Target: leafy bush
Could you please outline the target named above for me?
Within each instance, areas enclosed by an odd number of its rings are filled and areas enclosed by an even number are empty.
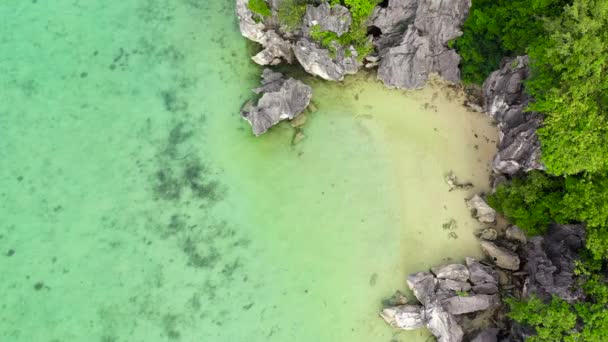
[[[265,1],[266,0],[249,0],[248,4],[248,8],[254,13],[261,15],[263,17],[267,17],[271,15],[271,11],[268,5]]]

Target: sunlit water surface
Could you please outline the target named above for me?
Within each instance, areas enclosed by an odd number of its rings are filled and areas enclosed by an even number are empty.
[[[257,83],[260,70],[250,62],[246,41],[239,35],[233,13],[233,0],[127,0],[123,1],[77,0],[5,0],[0,3],[0,262],[0,341],[51,341],[162,341],[259,342],[424,341],[430,336],[424,331],[398,333],[387,327],[377,316],[382,300],[397,289],[405,289],[405,275],[437,263],[479,253],[473,231],[479,227],[470,217],[462,199],[485,186],[496,133],[481,114],[466,112],[458,95],[447,88],[433,87],[413,93],[386,90],[369,75],[349,78],[343,85],[306,79],[314,88],[317,112],[308,115],[304,140],[293,146],[294,129],[288,124],[279,125],[262,137],[253,138],[247,123],[239,118],[238,110]],[[450,170],[478,186],[470,192],[449,191],[442,177]],[[445,231],[443,224],[454,218],[458,228]]]

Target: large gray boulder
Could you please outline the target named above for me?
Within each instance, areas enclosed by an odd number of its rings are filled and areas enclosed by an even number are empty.
[[[466,204],[469,209],[478,220],[483,223],[491,223],[495,222],[496,218],[496,211],[487,204],[485,200],[476,194],[470,199],[466,200]]]
[[[419,0],[417,7],[414,21],[407,29],[398,45],[389,48],[385,46],[379,47],[381,59],[378,71],[378,78],[384,82],[386,86],[407,89],[414,89],[423,87],[431,74],[436,73],[443,78],[451,82],[458,82],[460,78],[459,67],[460,58],[455,51],[447,47],[447,43],[461,35],[460,28],[469,11],[471,4],[470,0]],[[383,25],[382,21],[378,19],[373,22],[379,21],[377,25]],[[387,29],[388,34],[393,34],[392,29]],[[386,26],[391,26],[388,22]]]
[[[413,23],[418,5],[418,0],[389,0],[386,8],[380,7],[381,6],[376,7],[369,22],[370,26],[374,26],[380,30],[382,34],[388,34],[396,32],[403,32],[409,25]]]
[[[439,279],[447,279],[457,281],[466,282],[469,278],[469,271],[467,267],[461,264],[448,264],[431,268],[432,273]]]
[[[481,241],[481,245],[482,251],[494,261],[497,266],[506,269],[515,271],[519,269],[520,264],[520,260],[518,255],[511,251],[502,247],[500,247],[493,243],[488,241]]]
[[[442,300],[441,304],[442,304],[446,311],[454,315],[465,314],[478,311],[485,310],[499,303],[499,298],[495,295],[475,294],[476,295],[464,296],[456,296]]]
[[[437,281],[432,273],[426,272],[420,272],[413,274],[409,275],[407,279],[407,283],[409,287],[413,292],[418,301],[425,306],[433,302],[436,298],[435,289],[436,291]]]
[[[352,22],[352,18],[351,14],[347,8],[341,5],[335,5],[331,7],[329,3],[325,2],[317,6],[311,5],[307,5],[306,12],[303,19],[303,25],[302,30],[305,35],[309,35],[310,31],[313,26],[318,26],[321,31],[330,31],[336,33],[338,37],[349,31],[350,26]]]
[[[358,70],[359,64],[356,58],[357,54],[354,48],[350,48],[350,55],[348,58],[344,48],[336,44],[336,53],[333,57],[328,49],[320,47],[318,44],[304,38],[298,40],[294,48],[295,56],[304,69],[304,70],[313,75],[318,76],[326,80],[333,81],[339,81],[343,80],[344,76],[348,74],[355,74]]]
[[[542,123],[542,116],[538,113],[525,111],[531,99],[525,90],[523,83],[530,75],[528,56],[520,56],[513,59],[507,59],[499,70],[494,71],[483,84],[484,108],[489,115],[495,119],[500,129],[498,152],[493,161],[493,169],[497,172],[512,175],[521,170],[526,171],[534,169],[545,169],[540,160],[541,155],[540,144],[536,131]]]
[[[465,261],[470,273],[470,278],[471,282],[475,285],[488,283],[498,284],[498,275],[496,271],[492,267],[484,265],[479,262],[473,258],[467,257]]]
[[[467,281],[461,281],[449,279],[439,279],[438,282],[438,289],[443,291],[444,293],[448,293],[454,291],[458,291],[463,292],[470,291],[472,287],[471,286]]]
[[[425,312],[427,319],[427,327],[432,334],[436,337],[438,342],[461,342],[464,335],[463,330],[457,322],[453,315],[448,312],[440,305],[436,304],[437,305],[430,305],[425,307]]]
[[[420,328],[424,326],[426,321],[424,316],[423,307],[418,305],[402,305],[398,306],[383,309],[380,315],[388,324],[396,328],[407,330],[411,330]]]
[[[300,81],[291,78],[285,79],[282,74],[265,69],[262,76],[262,86],[253,91],[259,94],[263,94],[256,105],[250,104],[245,106],[241,111],[243,118],[249,122],[255,135],[260,135],[279,122],[286,119],[291,120],[306,109],[309,104],[312,97],[312,88]]]

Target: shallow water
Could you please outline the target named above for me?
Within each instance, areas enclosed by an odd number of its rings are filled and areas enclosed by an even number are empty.
[[[249,52],[233,21],[233,0],[40,1],[5,1],[0,4],[0,213],[0,291],[0,341],[362,341],[424,341],[430,336],[425,331],[395,332],[376,317],[383,298],[405,287],[405,275],[446,260],[480,253],[472,232],[479,227],[470,217],[462,200],[470,193],[448,190],[442,176],[450,170],[484,190],[496,133],[481,114],[468,113],[460,105],[462,99],[450,89],[437,86],[418,92],[387,91],[367,75],[350,78],[343,84],[306,80],[313,85],[318,111],[308,115],[304,140],[293,146],[294,128],[283,123],[261,138],[253,138],[247,123],[240,119],[237,111],[257,82],[260,70],[248,60]],[[447,232],[441,225],[454,219],[459,226]]]

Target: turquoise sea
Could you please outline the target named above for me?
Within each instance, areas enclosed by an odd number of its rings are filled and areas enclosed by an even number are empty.
[[[320,110],[307,114],[304,140],[293,145],[294,129],[286,122],[257,139],[239,115],[240,105],[251,97],[262,69],[249,60],[253,48],[238,33],[233,0],[33,0],[29,1],[3,0],[0,7],[0,341],[21,342],[100,341],[317,342],[426,341],[430,336],[427,331],[399,332],[390,329],[378,316],[382,300],[398,289],[405,290],[405,275],[444,261],[480,253],[473,232],[480,226],[471,218],[462,200],[468,195],[487,188],[488,163],[494,151],[496,131],[481,114],[465,111],[459,93],[440,84],[412,93],[385,90],[370,73],[351,78],[341,84],[305,79],[314,89],[314,102]],[[477,186],[470,192],[449,192],[442,176],[450,170]],[[454,218],[459,227],[449,232],[441,226]]]

